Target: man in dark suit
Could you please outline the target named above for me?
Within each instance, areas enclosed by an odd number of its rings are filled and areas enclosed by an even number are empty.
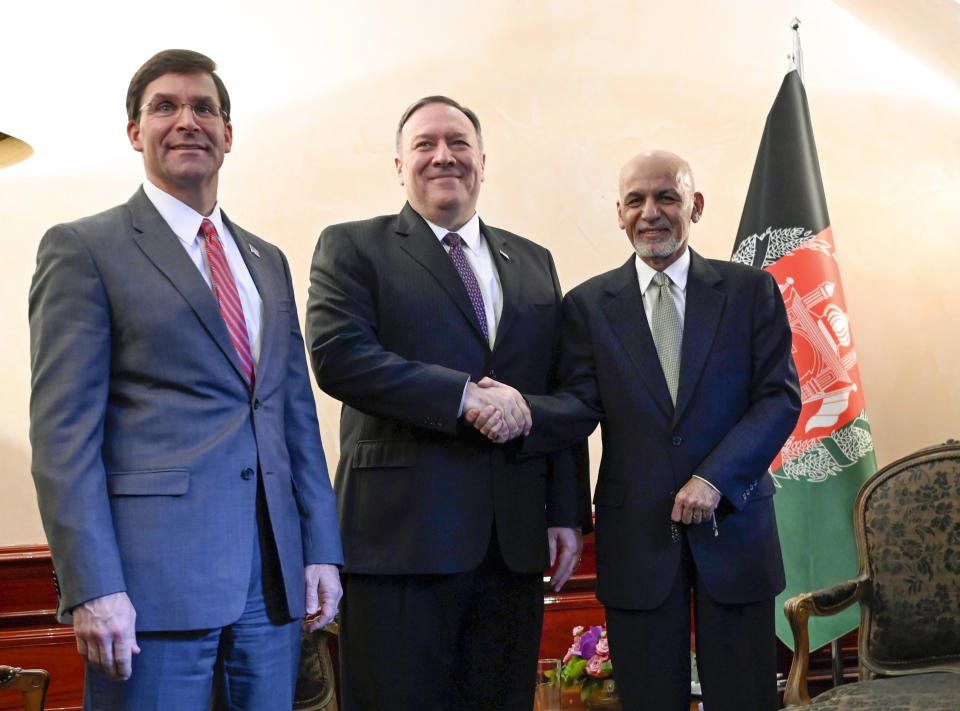
[[[706,708],[712,711],[770,711],[776,708],[775,673],[774,598],[785,584],[772,498],[775,488],[767,469],[794,426],[800,411],[799,386],[791,352],[791,332],[778,286],[770,274],[728,262],[704,259],[687,247],[690,225],[701,219],[705,198],[695,190],[690,165],[673,153],[654,151],[634,157],[621,171],[618,217],[636,252],[622,267],[592,279],[571,291],[564,299],[560,374],[563,385],[556,397],[528,395],[534,421],[524,449],[547,449],[586,435],[602,422],[602,458],[595,496],[598,596],[606,608],[612,658],[624,709],[686,710],[689,703],[689,660],[690,600],[693,593],[698,663]],[[482,414],[476,422],[497,439],[497,421]]]
[[[306,337],[320,388],[342,401],[341,452],[335,483],[345,553],[343,609],[341,618],[342,700],[344,711],[490,709],[528,711],[533,701],[533,686],[542,619],[542,572],[557,558],[554,586],[559,589],[579,561],[580,530],[591,527],[585,462],[568,450],[549,456],[520,457],[515,448],[498,448],[460,420],[461,411],[491,404],[503,425],[515,435],[529,428],[529,411],[516,389],[481,390],[475,382],[489,374],[527,393],[549,392],[559,328],[561,294],[550,252],[525,239],[482,223],[475,212],[485,163],[479,122],[474,113],[447,97],[433,96],[414,103],[404,114],[398,127],[396,169],[409,201],[399,214],[328,227],[320,236],[313,262]]]
[[[227,220],[217,201],[218,172],[232,141],[229,97],[211,59],[188,50],[168,50],[155,55],[134,75],[127,94],[128,134],[133,149],[142,153],[147,180],[127,203],[91,217],[50,228],[40,244],[29,303],[32,365],[31,431],[33,470],[41,513],[58,576],[61,618],[73,622],[80,653],[87,659],[84,708],[117,711],[237,709],[290,711],[295,685],[302,615],[316,612],[311,629],[326,623],[335,613],[341,592],[337,566],[342,560],[334,497],[327,473],[287,262],[280,250]]]

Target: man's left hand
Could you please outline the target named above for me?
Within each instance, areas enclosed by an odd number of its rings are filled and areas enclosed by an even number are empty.
[[[579,565],[582,551],[582,534],[574,528],[564,527],[548,527],[548,537],[551,568],[556,561],[556,568],[551,578],[551,585],[554,591],[559,591],[572,575]]]
[[[710,519],[720,501],[721,494],[706,482],[696,477],[691,477],[675,496],[675,502],[671,514],[671,521],[687,524],[697,524]]]
[[[306,566],[304,571],[305,583],[305,591],[306,615],[303,621],[303,629],[309,632],[322,628],[333,620],[337,612],[339,602],[342,596],[342,589],[337,566],[328,564],[312,564]]]

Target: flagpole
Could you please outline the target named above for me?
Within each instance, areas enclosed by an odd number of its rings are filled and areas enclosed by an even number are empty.
[[[793,66],[797,71],[802,83],[804,80],[803,58],[798,29],[801,23],[799,17],[794,17],[789,24],[793,33],[793,53],[788,56]]]

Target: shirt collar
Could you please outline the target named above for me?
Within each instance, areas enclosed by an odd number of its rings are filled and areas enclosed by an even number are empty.
[[[688,245],[681,256],[663,271],[681,290],[685,291],[691,259]],[[635,263],[641,292],[645,293],[657,270],[652,268],[637,255],[635,259]]]
[[[196,243],[198,233],[203,219],[210,219],[222,239],[226,233],[218,200],[209,216],[202,215],[178,199],[154,185],[148,179],[144,179],[143,188],[148,198],[174,233],[183,243],[187,247],[191,247]]]
[[[475,212],[471,218],[461,227],[454,232],[461,237],[467,248],[475,253],[479,252],[481,238],[478,213]],[[439,240],[442,240],[451,230],[445,228],[435,224],[423,218]]]

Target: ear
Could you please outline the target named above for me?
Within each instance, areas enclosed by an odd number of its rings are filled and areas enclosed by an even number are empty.
[[[230,153],[232,146],[232,123],[226,123],[224,129],[224,153]]]
[[[480,178],[480,182],[484,182],[485,170],[485,160],[486,156],[483,152],[480,157],[480,172],[479,170]]]
[[[626,229],[626,226],[622,217],[621,206],[619,199],[616,204],[618,221],[618,225],[620,229]]]
[[[139,122],[132,120],[130,120],[127,125],[127,132],[130,143],[134,150],[139,152],[143,152],[143,146],[140,140],[140,133]]]
[[[704,198],[701,192],[696,192],[694,195],[693,207],[691,217],[691,222],[698,222],[703,212],[704,204]]]
[[[395,157],[395,167],[397,174],[400,185],[405,185],[403,175],[403,165],[399,157]]]

